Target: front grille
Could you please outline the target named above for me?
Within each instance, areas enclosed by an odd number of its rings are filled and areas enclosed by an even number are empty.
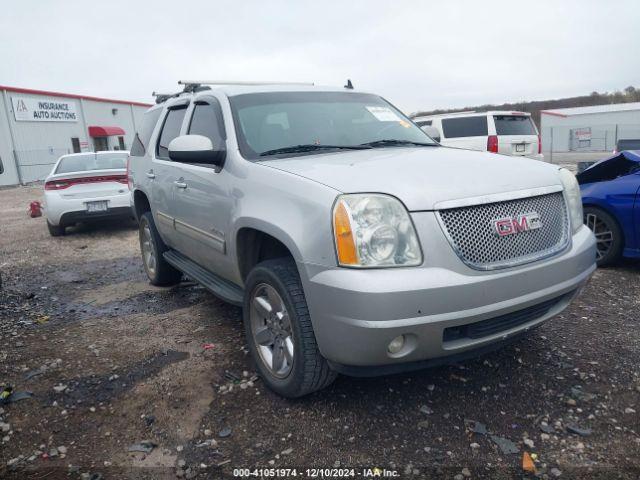
[[[569,244],[569,222],[562,192],[554,193],[507,201],[441,210],[438,213],[442,227],[450,243],[458,255],[466,264],[475,269],[486,270],[509,267],[526,263],[550,256],[564,249]],[[534,212],[540,216],[541,228],[499,237],[494,228],[493,221],[503,218],[515,218],[519,215],[528,214]]]
[[[477,339],[493,335],[510,329],[542,317],[546,314],[558,303],[572,296],[575,292],[574,291],[518,311],[485,320],[477,322],[444,329],[443,334],[443,342],[449,342],[461,339]]]

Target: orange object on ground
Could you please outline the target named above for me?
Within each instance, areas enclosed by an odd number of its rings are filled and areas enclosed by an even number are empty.
[[[529,453],[525,452],[523,453],[522,462],[522,469],[527,472],[534,473],[535,473],[536,469],[533,461]]]

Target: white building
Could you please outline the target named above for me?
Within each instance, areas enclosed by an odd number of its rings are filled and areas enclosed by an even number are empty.
[[[129,149],[143,114],[151,106],[150,104],[12,87],[0,86],[0,186],[31,182],[43,179],[50,171],[56,160],[63,154],[86,151],[115,150]]]
[[[543,148],[543,152],[611,152],[615,147],[618,139],[640,139],[640,102],[632,103],[614,104],[547,110],[541,111],[541,132]]]

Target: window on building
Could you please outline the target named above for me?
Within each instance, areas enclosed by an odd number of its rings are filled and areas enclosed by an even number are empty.
[[[181,127],[186,111],[186,105],[170,110],[165,118],[161,133],[158,141],[156,154],[158,158],[169,159],[168,147],[170,142],[180,134]]]
[[[3,162],[2,164],[2,160],[0,157],[0,173],[1,175],[4,171]]]
[[[81,151],[80,142],[78,137],[72,137],[71,140],[72,145],[73,153],[81,153]]]
[[[216,100],[212,99],[207,102],[200,102],[196,103],[191,120],[188,132],[190,134],[201,135],[210,138],[215,148],[220,148],[224,143],[226,137],[224,129],[222,113],[219,104]]]
[[[126,150],[126,147],[123,135],[118,137],[119,149],[122,150]]]
[[[443,119],[442,124],[444,135],[447,138],[482,136],[488,135],[487,118],[486,116],[472,116],[468,117],[464,117]]]
[[[101,151],[107,151],[109,150],[108,145],[108,138],[106,137],[95,137],[94,140],[94,147],[96,152]]]

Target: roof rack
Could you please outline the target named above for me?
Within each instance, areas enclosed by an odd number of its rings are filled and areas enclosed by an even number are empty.
[[[313,86],[315,83],[283,82],[270,82],[266,81],[262,82],[254,81],[203,81],[181,80],[177,83],[184,86],[182,91],[174,93],[159,93],[154,91],[151,95],[155,97],[156,104],[163,103],[172,98],[176,98],[185,93],[193,93],[201,91],[210,90],[210,85],[244,85],[248,86],[253,85],[298,85]]]
[[[156,91],[152,92],[152,96],[156,98],[155,99],[156,104],[164,103],[166,101],[171,98],[177,97],[184,92],[170,93],[163,93],[155,92]]]
[[[247,86],[260,85],[297,85],[312,86],[315,84],[311,82],[290,82],[268,81],[234,81],[212,80],[203,81],[197,80],[198,81],[188,80],[181,80],[177,83],[180,85],[185,85],[185,92],[188,87],[195,85],[199,86],[206,85],[243,85]]]

